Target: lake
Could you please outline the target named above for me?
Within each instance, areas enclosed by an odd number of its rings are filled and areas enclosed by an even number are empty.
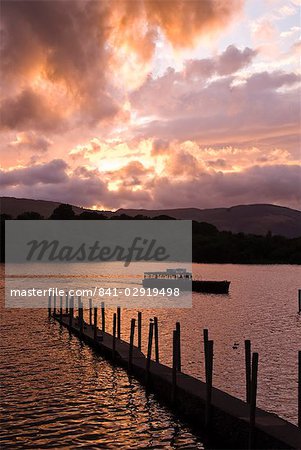
[[[5,413],[0,434],[3,446],[18,448],[76,447],[93,448],[200,448],[207,447],[190,429],[182,424],[152,396],[147,397],[142,387],[134,380],[130,381],[123,369],[113,367],[76,338],[48,319],[46,310],[14,309],[2,309],[1,350],[2,407]],[[149,318],[155,315],[159,317],[160,360],[171,366],[172,330],[176,321],[181,321],[183,371],[204,380],[203,328],[208,328],[210,338],[214,340],[214,368],[213,385],[243,399],[245,394],[244,377],[244,339],[251,339],[253,351],[259,352],[258,405],[294,423],[297,419],[297,358],[301,345],[301,317],[297,312],[297,296],[301,278],[301,267],[281,265],[262,266],[256,265],[219,265],[193,264],[193,273],[195,278],[231,280],[230,295],[193,294],[192,308],[143,310],[143,351],[146,349]],[[130,319],[137,316],[134,309],[122,309],[122,338],[128,338]],[[107,310],[107,329],[111,331],[113,310]],[[2,277],[1,291],[3,308],[4,285]]]

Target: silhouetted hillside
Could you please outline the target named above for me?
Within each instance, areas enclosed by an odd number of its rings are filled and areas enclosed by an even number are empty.
[[[253,205],[241,205],[228,208],[203,209],[193,208],[184,208],[160,210],[134,209],[120,209],[115,212],[107,211],[97,211],[107,217],[125,215],[133,217],[138,215],[152,218],[158,216],[167,216],[179,219],[185,219],[194,220],[198,222],[205,222],[213,224],[220,231],[230,231],[234,233],[241,233],[263,235],[263,236],[270,232],[274,235],[281,235],[291,238],[301,236],[301,212],[285,207],[266,204],[255,204]],[[15,218],[19,215],[25,212],[34,212],[38,213],[45,218],[49,218],[53,211],[60,203],[40,200],[22,199],[7,197],[1,197],[1,212]],[[89,210],[76,206],[72,206],[74,213],[77,215]]]

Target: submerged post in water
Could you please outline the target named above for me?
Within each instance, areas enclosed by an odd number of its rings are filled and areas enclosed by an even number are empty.
[[[181,371],[181,331],[180,322],[176,322],[177,340],[177,369],[180,373]]]
[[[102,325],[102,331],[105,332],[105,307],[104,302],[101,302],[101,309]]]
[[[212,390],[213,368],[213,340],[208,340],[206,346],[207,344],[206,357],[205,363],[206,379],[206,399],[205,422],[205,427],[209,427],[210,423],[211,413],[211,408]]]
[[[92,300],[90,297],[89,302],[89,324],[92,325]]]
[[[153,331],[154,324],[153,323],[151,318],[150,320],[149,327],[148,346],[147,354],[146,367],[146,384],[150,383],[149,382],[149,375],[151,359],[152,349]]]
[[[93,323],[94,331],[94,339],[96,342],[97,338],[97,307],[94,307],[94,325]]]
[[[139,350],[141,350],[142,338],[141,339],[142,335],[142,313],[140,312],[138,312],[138,331],[137,329],[138,333],[138,346]]]
[[[129,371],[131,371],[132,365],[133,348],[134,342],[135,323],[135,319],[133,317],[131,320],[130,336],[129,353],[129,358],[128,363]]]
[[[154,331],[155,349],[155,361],[158,362],[159,362],[159,341],[158,324],[158,318],[156,317],[154,317]]]
[[[176,399],[177,381],[177,376],[178,356],[178,332],[177,330],[173,330],[173,347],[172,368],[172,403],[175,403]]]
[[[299,351],[298,354],[298,425],[300,429],[301,427],[301,351]]]
[[[48,315],[50,318],[51,314],[51,295],[49,295],[48,302]]]
[[[255,442],[254,435],[255,428],[256,412],[257,390],[258,365],[258,353],[254,352],[252,355],[252,360],[251,381],[250,404],[249,430],[249,449],[253,449],[254,447],[254,440]]]
[[[60,296],[60,319],[62,322],[63,310],[63,298],[64,297]]]
[[[66,291],[65,304],[66,310],[65,311],[67,315],[68,313],[68,306],[69,308],[68,301],[68,291]]]
[[[121,337],[121,311],[120,307],[117,307],[117,336],[119,340]]]
[[[113,361],[115,361],[116,345],[116,321],[117,323],[116,313],[114,313],[113,316],[113,334],[112,347],[112,351]]]
[[[250,404],[250,399],[251,379],[251,341],[249,340],[245,340],[245,367],[246,387],[246,402]]]
[[[206,376],[206,365],[207,351],[208,337],[208,329],[203,329],[203,337],[204,351],[205,367],[205,378]]]

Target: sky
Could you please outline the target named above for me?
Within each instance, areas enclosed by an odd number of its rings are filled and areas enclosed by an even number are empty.
[[[1,4],[1,105],[0,117],[1,137],[1,164],[0,177],[1,195],[64,202],[95,209],[141,208],[160,209],[183,207],[211,208],[256,203],[270,203],[300,209],[301,170],[300,165],[300,16],[301,0],[53,0],[25,1],[3,0]]]

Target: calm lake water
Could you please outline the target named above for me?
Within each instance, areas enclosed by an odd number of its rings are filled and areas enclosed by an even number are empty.
[[[130,381],[123,369],[113,367],[76,338],[48,319],[45,309],[31,310],[1,309],[1,401],[4,414],[1,424],[0,437],[4,448],[155,448],[205,448],[200,438],[182,424],[152,396],[146,397],[144,390],[135,380]],[[203,328],[209,328],[209,335],[214,341],[214,385],[237,397],[244,398],[244,339],[251,339],[253,351],[259,351],[258,405],[294,423],[297,419],[297,358],[301,345],[301,316],[297,314],[297,291],[300,287],[301,267],[293,266],[276,266],[209,265],[195,264],[193,270],[195,278],[231,280],[230,295],[193,294],[193,306],[188,309],[171,309],[143,310],[143,347],[145,352],[148,320],[155,315],[159,317],[160,361],[171,365],[171,344],[172,330],[176,321],[181,321],[183,371],[204,380],[204,358],[202,336]],[[136,310],[124,309],[122,313],[122,338],[128,338],[130,319],[136,316]],[[113,310],[107,310],[107,328],[111,330]],[[3,308],[4,281],[1,286]]]

